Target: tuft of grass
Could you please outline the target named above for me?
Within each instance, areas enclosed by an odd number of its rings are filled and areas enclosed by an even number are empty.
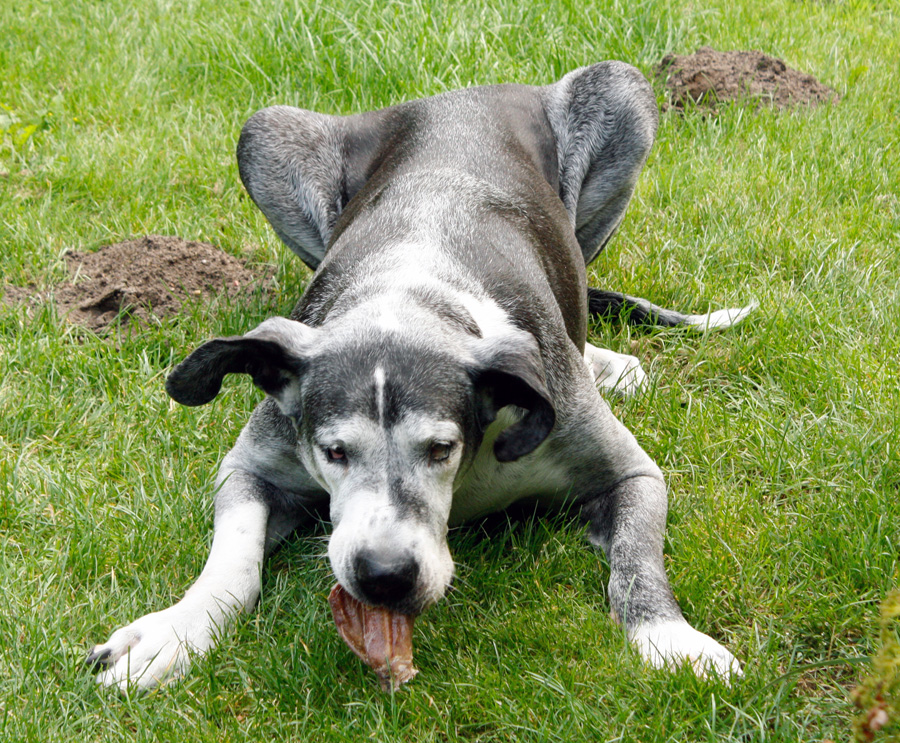
[[[880,610],[878,650],[872,660],[871,671],[853,691],[852,696],[855,704],[861,711],[852,723],[856,741],[890,740],[900,734],[900,591],[893,591],[885,599]]]
[[[178,319],[105,340],[63,322],[51,302],[32,311],[0,303],[0,645],[0,739],[12,741],[198,740],[637,741],[813,741],[847,739],[856,712],[849,694],[874,646],[868,630],[873,610],[900,580],[900,471],[897,360],[900,356],[900,150],[898,146],[900,21],[891,2],[622,0],[440,3],[416,0],[377,7],[361,0],[69,1],[21,0],[0,5],[0,265],[2,284],[52,286],[65,277],[62,255],[152,232],[208,241],[231,253],[274,265],[280,289],[268,304],[227,302],[191,307]],[[184,681],[141,699],[97,689],[81,663],[89,647],[119,625],[175,601],[201,569],[210,542],[212,474],[261,395],[240,380],[229,380],[213,405],[182,409],[165,398],[166,370],[207,337],[244,332],[271,314],[287,314],[309,278],[243,192],[232,153],[241,124],[257,109],[275,102],[349,114],[465,86],[495,82],[550,83],[577,66],[614,57],[649,72],[666,52],[688,53],[705,44],[724,49],[758,48],[818,77],[844,96],[838,106],[780,113],[728,105],[715,116],[666,114],[631,207],[615,239],[589,271],[592,283],[690,311],[760,302],[760,309],[739,329],[706,335],[595,324],[590,342],[639,356],[652,375],[651,390],[636,400],[609,402],[668,475],[671,499],[666,553],[672,583],[690,621],[736,651],[747,676],[731,687],[644,668],[607,614],[605,561],[586,546],[573,515],[491,519],[450,534],[460,579],[446,600],[416,623],[418,678],[398,695],[385,696],[333,631],[325,602],[331,578],[324,554],[325,524],[288,543],[265,568],[262,603]]]

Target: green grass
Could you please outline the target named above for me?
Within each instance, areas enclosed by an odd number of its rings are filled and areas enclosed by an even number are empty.
[[[60,254],[154,232],[210,241],[233,254],[276,265],[281,291],[268,303],[226,303],[109,343],[65,324],[49,305],[32,314],[0,304],[0,741],[290,740],[539,741],[846,741],[854,712],[850,696],[877,638],[878,603],[900,580],[900,385],[900,66],[900,22],[893,2],[769,0],[436,3],[286,2],[215,0],[136,2],[11,0],[0,5],[0,261],[3,282],[50,287],[66,275]],[[729,646],[745,663],[746,677],[731,688],[643,668],[607,615],[605,563],[585,543],[573,518],[494,520],[455,531],[450,541],[460,571],[456,591],[416,624],[417,680],[394,698],[386,696],[336,636],[324,601],[332,579],[322,553],[325,527],[291,542],[267,564],[262,602],[183,683],[134,699],[96,688],[81,664],[88,647],[121,624],[176,600],[202,566],[210,539],[212,474],[260,394],[234,379],[212,406],[186,410],[168,402],[162,383],[167,369],[202,339],[249,329],[268,315],[287,313],[308,278],[242,192],[232,154],[241,123],[261,106],[282,102],[334,113],[356,112],[467,85],[507,81],[547,84],[574,67],[609,57],[630,61],[647,73],[666,52],[686,53],[705,43],[721,49],[760,48],[832,85],[845,97],[837,107],[787,113],[728,106],[715,117],[666,115],[626,222],[592,271],[592,282],[693,311],[759,300],[761,308],[742,328],[711,336],[596,325],[593,342],[640,355],[653,377],[650,392],[615,409],[667,473],[672,494],[666,558],[674,588],[691,622]]]

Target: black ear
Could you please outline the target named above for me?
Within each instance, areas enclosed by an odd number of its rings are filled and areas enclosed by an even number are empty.
[[[200,346],[172,370],[166,381],[166,391],[175,401],[188,406],[199,406],[212,401],[219,392],[225,375],[232,373],[244,373],[251,376],[255,385],[278,400],[288,384],[301,376],[305,362],[304,348],[308,345],[307,336],[315,331],[300,323],[280,318],[271,318],[245,336],[215,339]]]
[[[479,363],[472,373],[480,424],[485,427],[494,420],[499,410],[510,404],[526,411],[523,418],[500,433],[494,444],[494,453],[499,462],[514,461],[534,451],[549,434],[555,424],[556,416],[545,382],[543,367],[538,346],[532,335],[523,331],[519,331],[508,337],[479,341],[475,353]]]

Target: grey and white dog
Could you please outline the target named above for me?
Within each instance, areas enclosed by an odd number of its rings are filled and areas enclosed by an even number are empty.
[[[589,540],[604,549],[610,566],[609,597],[613,612],[645,659],[658,668],[688,661],[699,674],[739,675],[741,665],[725,647],[685,622],[662,565],[667,496],[661,471],[612,413],[597,387],[633,393],[645,378],[636,359],[586,345],[587,313],[631,309],[632,319],[715,328],[737,322],[750,308],[687,317],[624,295],[587,289],[585,269],[618,227],[656,133],[658,115],[652,90],[637,69],[612,61],[582,68],[547,86],[499,85],[453,92],[360,115],[335,117],[287,107],[265,108],[245,124],[236,153],[247,191],[289,248],[316,272],[290,319],[272,317],[244,336],[209,340],[174,369],[167,381],[168,394],[185,406],[213,401],[226,374],[247,374],[266,394],[218,470],[212,550],[200,577],[177,604],[120,628],[88,656],[102,684],[151,688],[187,670],[191,656],[208,650],[239,613],[256,604],[264,556],[325,502],[334,528],[327,549],[335,577],[355,598],[402,612],[418,613],[443,597],[455,572],[447,541],[448,527],[525,500],[553,507],[575,501],[587,520]]]

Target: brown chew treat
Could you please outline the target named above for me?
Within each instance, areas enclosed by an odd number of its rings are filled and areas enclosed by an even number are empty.
[[[335,584],[329,596],[329,601],[338,633],[356,655],[374,670],[384,691],[396,691],[403,684],[411,680],[419,671],[413,666],[412,629],[415,617],[394,612],[384,608],[365,605],[351,596],[340,584]]]

